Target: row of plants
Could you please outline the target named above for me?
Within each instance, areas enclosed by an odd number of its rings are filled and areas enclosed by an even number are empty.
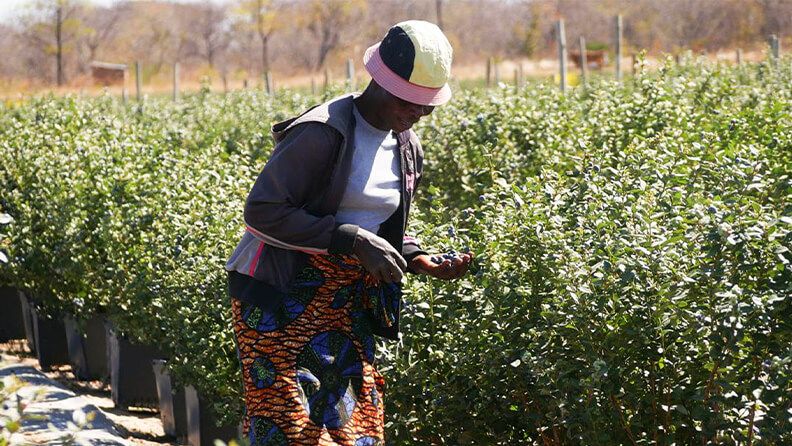
[[[792,72],[788,63],[730,68],[702,63],[678,67],[669,62],[655,72],[642,71],[623,85],[600,80],[563,96],[549,85],[461,92],[418,125],[426,151],[425,175],[411,229],[434,250],[471,248],[478,256],[470,275],[455,283],[415,277],[408,279],[403,339],[380,346],[381,367],[389,384],[386,394],[388,435],[394,444],[782,444],[792,440],[792,327],[790,323],[792,220]],[[106,315],[124,336],[166,352],[174,378],[199,389],[224,423],[236,423],[240,414],[240,378],[233,341],[223,265],[242,232],[241,210],[248,190],[272,148],[269,125],[323,99],[283,91],[274,97],[250,91],[218,96],[206,90],[173,103],[163,100],[125,107],[113,99],[45,98],[0,111],[0,206],[14,221],[3,229],[8,264],[0,267],[0,282],[31,292],[43,312],[71,314],[84,321],[96,314]]]

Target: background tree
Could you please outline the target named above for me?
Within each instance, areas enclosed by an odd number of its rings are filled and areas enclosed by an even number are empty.
[[[227,48],[229,36],[227,30],[227,7],[215,4],[207,0],[197,8],[197,14],[199,18],[198,32],[200,39],[200,43],[198,53],[210,68],[214,68],[218,55]]]
[[[127,10],[124,4],[117,7],[105,7],[87,6],[81,11],[82,15],[81,22],[85,24],[85,31],[82,40],[83,46],[86,53],[85,57],[89,63],[97,60],[98,52],[101,46],[112,44],[113,39],[117,33],[118,24]],[[88,64],[83,64],[83,68],[87,70]]]
[[[74,0],[42,0],[34,3],[29,13],[22,21],[27,22],[25,34],[30,45],[37,48],[45,54],[54,57],[55,67],[55,78],[57,86],[62,86],[66,80],[64,65],[66,56],[74,50],[76,38],[88,31],[78,16],[81,5]]]
[[[260,44],[260,51],[261,73],[265,73],[270,70],[270,42],[273,35],[283,21],[278,19],[279,11],[278,5],[271,0],[249,0],[241,3],[238,9],[242,18],[239,24],[241,29],[253,34],[258,40]]]
[[[315,0],[311,2],[308,30],[318,39],[318,47],[317,58],[313,69],[318,70],[324,66],[328,54],[339,46],[342,32],[349,28],[354,18],[365,12],[367,4],[364,0]]]

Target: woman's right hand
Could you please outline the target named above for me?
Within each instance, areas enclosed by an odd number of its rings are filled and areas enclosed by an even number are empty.
[[[407,264],[404,258],[394,249],[392,245],[382,238],[371,232],[361,228],[357,232],[353,251],[365,269],[377,279],[385,283],[400,283],[407,268]]]

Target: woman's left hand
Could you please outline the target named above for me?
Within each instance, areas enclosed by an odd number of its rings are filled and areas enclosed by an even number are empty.
[[[463,276],[467,271],[475,253],[471,252],[464,254],[459,254],[453,259],[444,259],[440,264],[432,262],[432,257],[441,257],[442,255],[433,256],[431,255],[419,255],[412,259],[410,265],[412,269],[418,272],[442,279],[449,280],[457,279]]]

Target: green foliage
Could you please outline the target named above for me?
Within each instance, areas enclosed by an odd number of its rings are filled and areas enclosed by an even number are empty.
[[[792,280],[792,171],[792,71],[783,62],[778,70],[765,64],[728,68],[695,62],[682,67],[667,64],[654,73],[642,72],[622,86],[601,79],[564,96],[549,85],[462,92],[419,124],[426,154],[425,175],[410,228],[434,251],[469,246],[477,255],[471,275],[452,283],[413,276],[408,282],[402,341],[381,346],[381,368],[389,383],[386,400],[389,437],[397,444],[739,444],[743,443],[784,444],[792,441],[792,328],[789,321]],[[112,99],[44,98],[0,113],[0,206],[14,221],[3,228],[9,264],[0,264],[0,280],[32,291],[47,312],[70,312],[81,318],[105,312],[124,335],[167,351],[174,377],[199,389],[227,421],[239,417],[241,386],[233,339],[223,265],[243,230],[241,212],[246,194],[272,148],[269,126],[321,99],[285,92],[273,98],[251,91],[216,96],[207,90],[174,103],[161,99],[125,108]]]

